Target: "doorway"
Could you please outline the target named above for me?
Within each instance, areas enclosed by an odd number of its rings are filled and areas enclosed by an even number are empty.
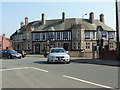
[[[35,54],[40,54],[40,44],[35,44]]]
[[[69,43],[64,43],[63,46],[63,47],[67,52],[69,49]]]

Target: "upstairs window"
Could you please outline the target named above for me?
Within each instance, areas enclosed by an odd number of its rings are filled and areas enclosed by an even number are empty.
[[[27,34],[27,38],[30,39],[31,39],[31,32],[28,32]]]
[[[94,40],[96,36],[96,32],[93,32],[93,38]]]
[[[42,39],[45,40],[45,33],[42,34]]]
[[[60,32],[57,32],[57,39],[60,40]]]
[[[90,31],[86,31],[85,34],[85,39],[90,39]]]
[[[115,35],[115,33],[113,32],[109,32],[108,37],[110,39],[114,39]]]
[[[66,39],[64,40],[68,39],[68,33],[69,32],[65,31],[63,33],[63,39]]]

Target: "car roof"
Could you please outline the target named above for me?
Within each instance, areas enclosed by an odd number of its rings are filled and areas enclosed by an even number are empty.
[[[63,48],[50,48],[53,49],[65,49]]]
[[[12,49],[2,49],[5,50],[14,50]]]

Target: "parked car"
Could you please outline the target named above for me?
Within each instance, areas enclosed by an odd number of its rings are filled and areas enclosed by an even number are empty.
[[[67,52],[62,48],[51,48],[49,55],[48,53],[47,61],[48,63],[53,62],[63,62],[69,64],[70,62],[70,57],[67,53],[69,52]]]
[[[26,56],[26,52],[23,50],[14,50],[17,51],[19,53],[21,53],[23,58]]]
[[[15,50],[9,49],[3,49],[2,52],[2,57],[4,57],[9,59],[16,58],[21,59],[22,56],[19,52],[18,54]]]

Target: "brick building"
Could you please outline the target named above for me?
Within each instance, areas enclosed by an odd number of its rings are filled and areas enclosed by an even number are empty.
[[[46,14],[42,13],[41,18],[41,20],[30,22],[29,23],[27,16],[25,19],[25,26],[23,22],[20,23],[20,29],[16,30],[16,32],[11,35],[12,44],[14,49],[22,49],[26,51],[28,53],[43,54],[45,50],[48,50],[50,46],[58,47],[62,47],[66,50],[71,51],[69,52],[74,53],[76,52],[79,56],[83,52],[84,52],[84,56],[90,55],[91,52],[92,54],[93,46],[97,46],[97,40],[99,40],[103,39],[103,46],[108,45],[109,43],[110,49],[114,49],[116,48],[115,41],[115,30],[108,26],[104,23],[104,16],[102,13],[99,20],[94,18],[94,14],[92,11],[89,15],[89,19],[77,18],[67,18],[66,19],[65,14],[63,11],[62,16],[62,17],[63,18],[59,19],[46,20],[45,15]],[[78,53],[79,51],[79,55]]]
[[[0,50],[5,49],[12,49],[12,46],[10,42],[10,39],[5,37],[5,34],[4,34],[0,36]]]

